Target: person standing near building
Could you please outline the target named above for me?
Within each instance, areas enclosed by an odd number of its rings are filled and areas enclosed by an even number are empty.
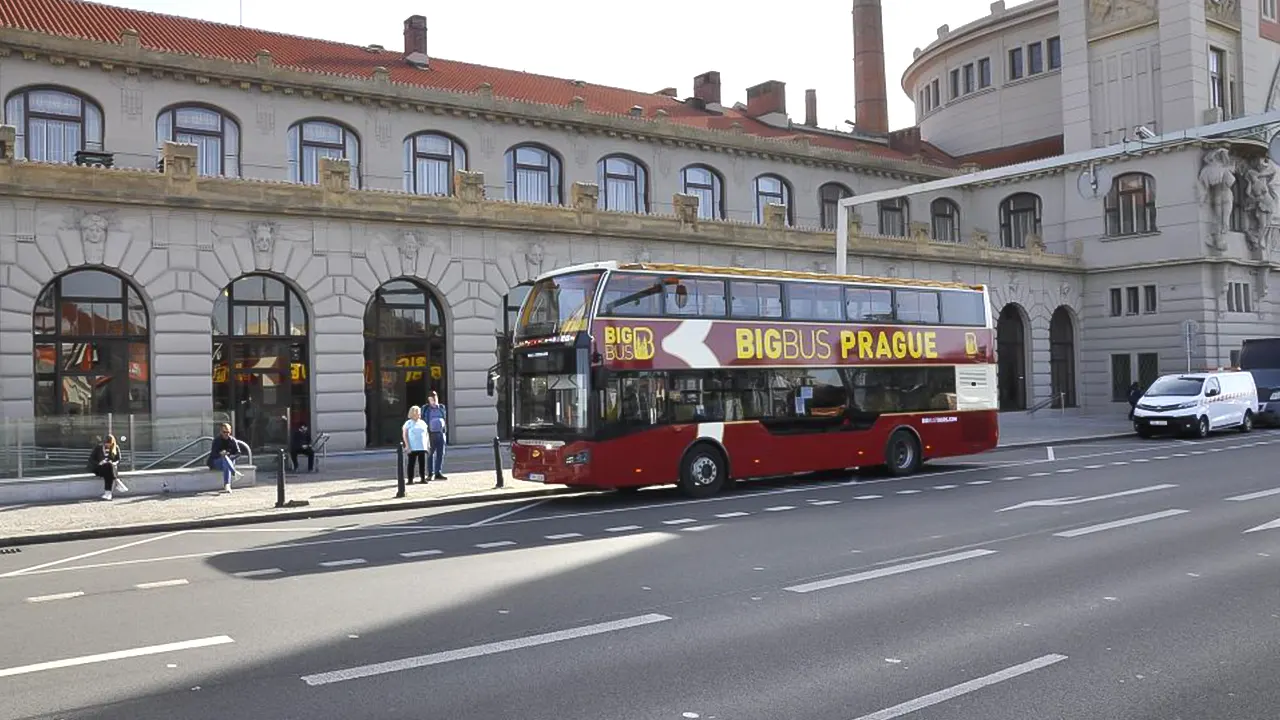
[[[1128,400],[1130,407],[1128,415],[1129,421],[1134,419],[1136,407],[1144,394],[1140,387],[1139,383],[1135,382],[1130,385],[1128,396]]]
[[[429,396],[425,416],[429,431],[430,453],[430,462],[429,473],[434,480],[444,480],[448,478],[442,473],[445,448],[447,441],[447,409],[440,403],[436,392],[432,391]]]
[[[428,424],[422,420],[420,407],[415,405],[409,408],[408,419],[402,428],[402,440],[409,455],[406,476],[408,484],[413,484],[412,480],[415,464],[419,467],[421,483],[426,483],[428,478],[427,465],[428,435]]]
[[[89,470],[104,480],[104,491],[101,497],[105,500],[111,500],[113,496],[112,491],[127,492],[127,488],[118,476],[118,467],[121,457],[119,448],[113,435],[107,435],[105,441],[94,448],[89,461]]]

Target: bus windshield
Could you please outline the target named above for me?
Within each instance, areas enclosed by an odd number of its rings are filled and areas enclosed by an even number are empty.
[[[591,310],[602,273],[594,271],[546,278],[534,284],[522,307],[515,332],[515,340],[561,335],[576,334],[587,329],[587,317]]]
[[[589,428],[587,351],[583,349],[565,348],[552,348],[547,350],[533,351],[516,355],[515,375],[515,415],[513,425],[517,430],[559,434],[584,432]]]

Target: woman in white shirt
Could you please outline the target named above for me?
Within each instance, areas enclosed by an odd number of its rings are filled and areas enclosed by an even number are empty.
[[[406,477],[409,484],[413,483],[413,477],[415,462],[419,468],[421,483],[427,483],[426,471],[427,441],[429,428],[426,422],[421,419],[421,408],[415,405],[409,408],[408,419],[402,428],[403,443],[409,455]]]

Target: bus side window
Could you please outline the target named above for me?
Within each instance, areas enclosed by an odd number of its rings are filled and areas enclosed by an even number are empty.
[[[666,313],[671,316],[704,317],[725,317],[725,282],[721,280],[692,278],[684,278],[675,283],[666,286]]]
[[[982,293],[973,291],[941,291],[941,316],[943,324],[952,325],[982,327],[985,323],[985,311]]]
[[[656,276],[615,273],[609,277],[603,294],[602,313],[607,315],[628,316],[662,316],[663,287]]]
[[[802,321],[840,321],[843,317],[842,287],[837,285],[796,283],[787,285],[788,304],[791,319]]]
[[[940,323],[939,298],[937,292],[931,291],[901,290],[895,291],[895,313],[897,320],[904,323],[923,324],[936,324]]]
[[[734,281],[730,283],[731,311],[735,317],[758,318],[782,318],[781,286],[775,283],[744,281]]]
[[[855,288],[846,288],[846,311],[848,320],[856,322],[892,322],[893,316],[892,291],[885,289]]]

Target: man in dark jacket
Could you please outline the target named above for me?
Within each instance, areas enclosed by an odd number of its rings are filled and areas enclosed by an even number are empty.
[[[293,471],[297,472],[299,468],[299,455],[305,455],[308,460],[308,472],[315,472],[315,454],[312,444],[312,440],[308,425],[304,422],[295,429],[291,436],[290,451]]]
[[[1136,382],[1131,384],[1128,395],[1128,400],[1130,407],[1128,417],[1129,421],[1134,419],[1135,409],[1143,394],[1138,383]]]

